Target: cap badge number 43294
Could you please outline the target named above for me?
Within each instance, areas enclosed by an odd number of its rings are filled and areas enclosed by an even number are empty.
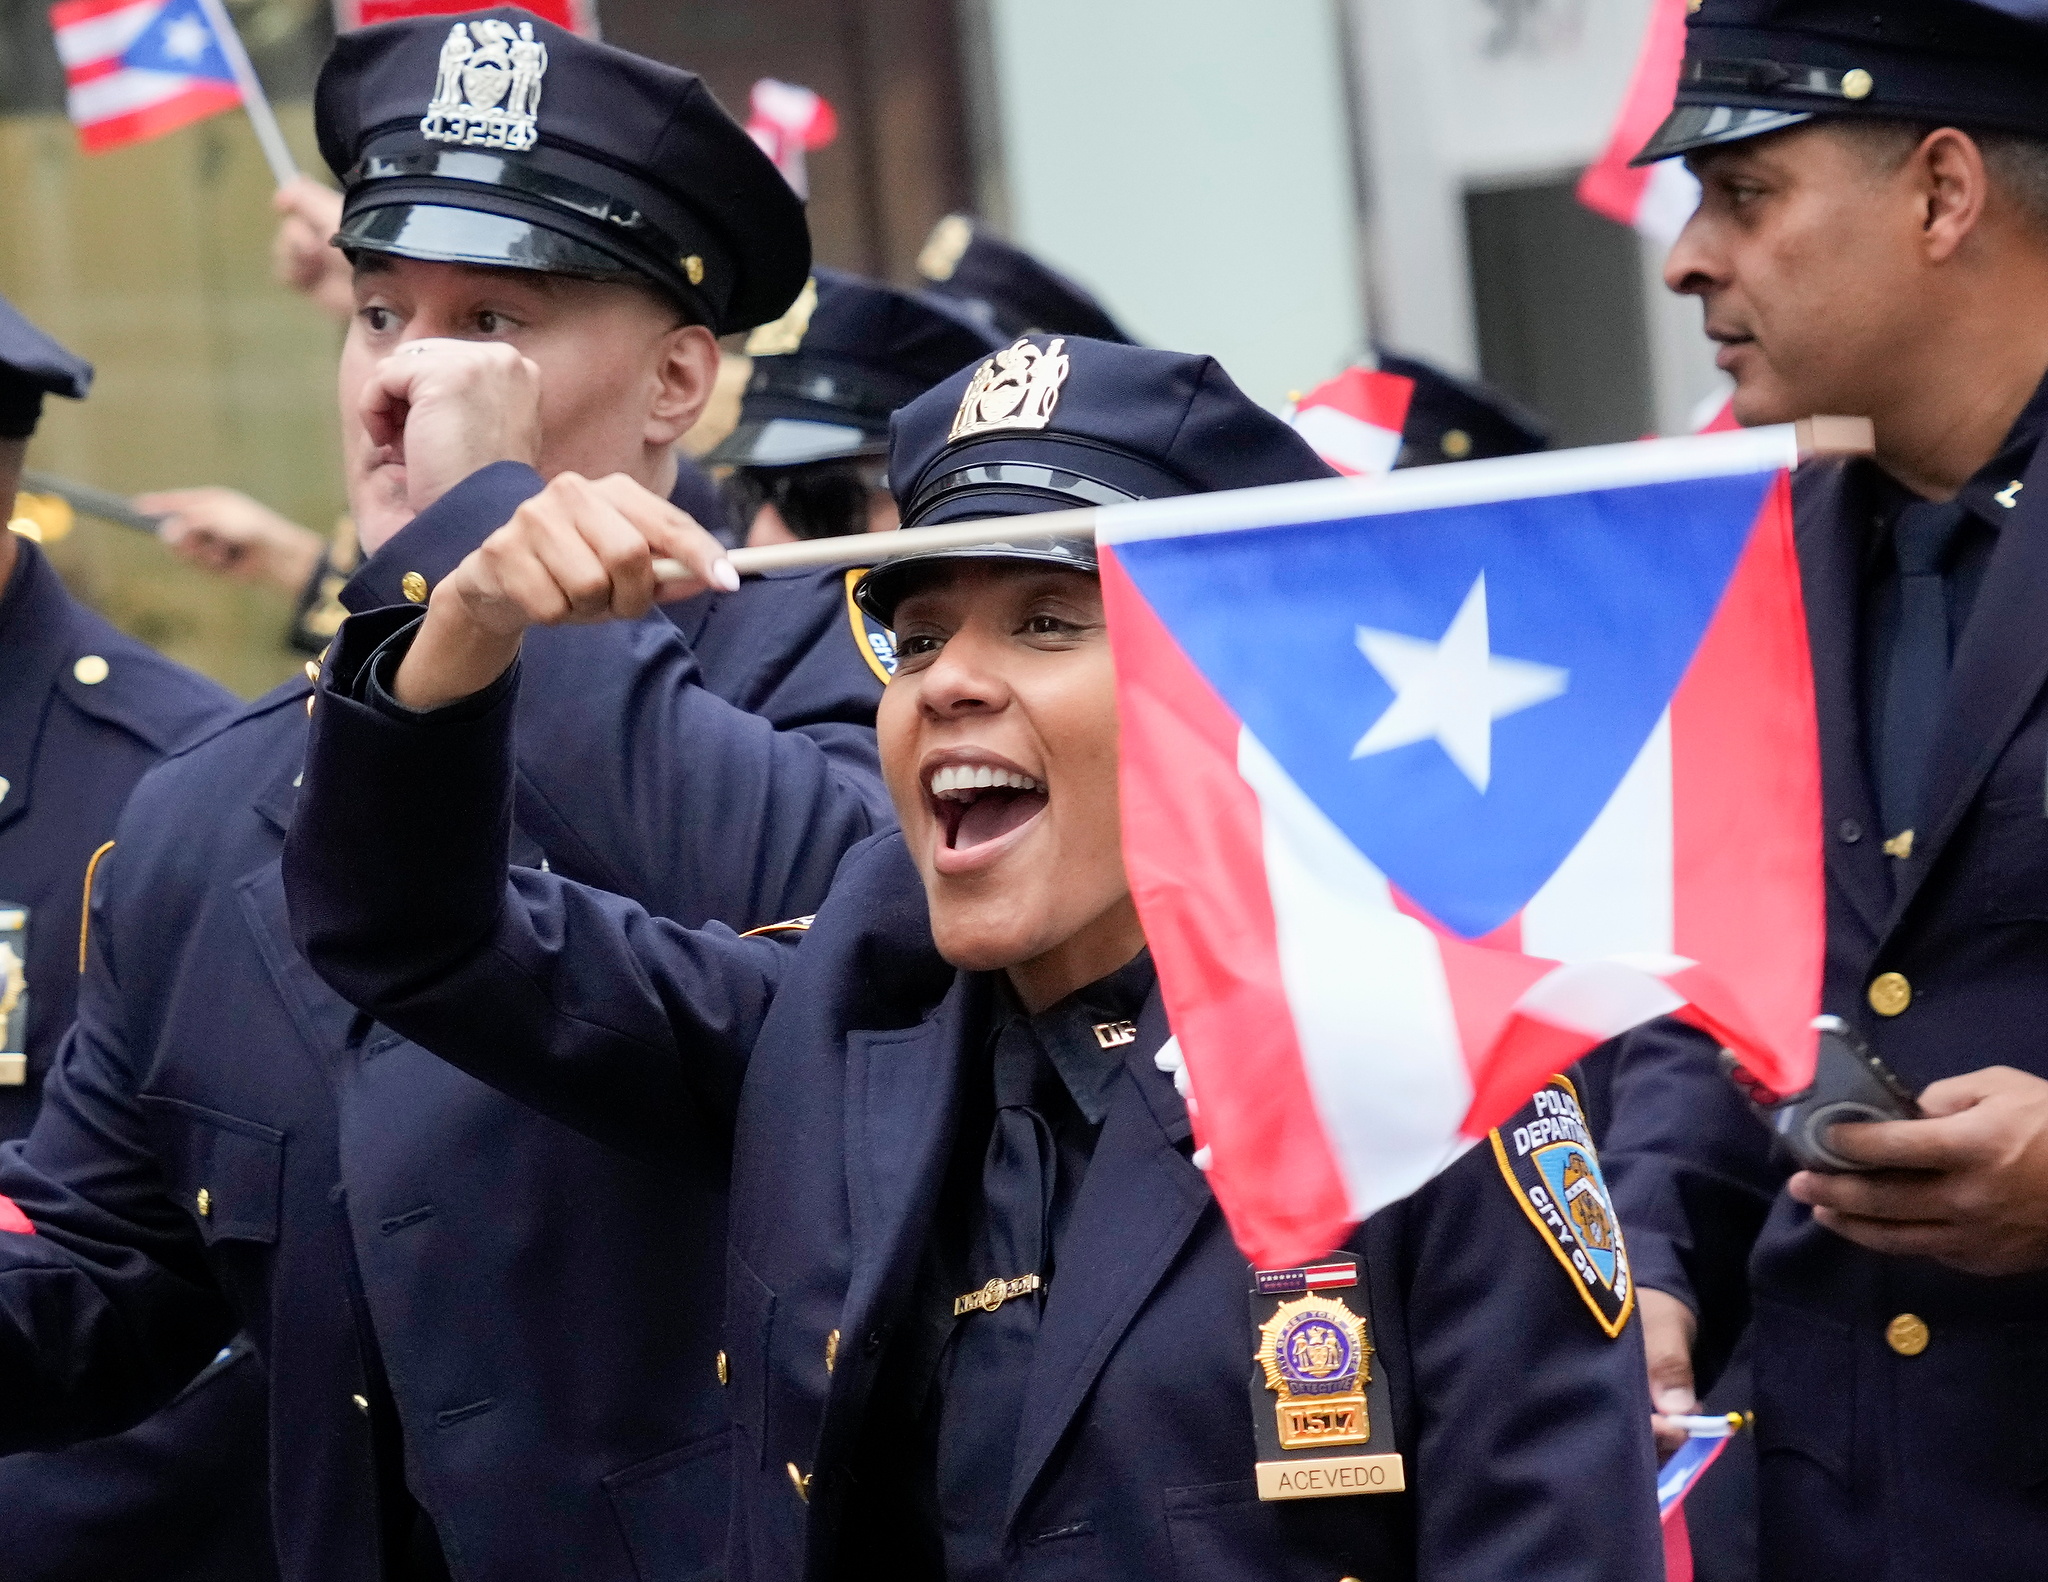
[[[1042,349],[1026,337],[997,353],[979,368],[966,390],[949,433],[949,443],[995,431],[1044,429],[1049,423],[1070,370],[1070,360],[1063,350],[1064,338],[1054,338]]]
[[[535,39],[531,23],[512,24],[489,18],[453,25],[441,48],[434,96],[419,128],[426,139],[463,145],[525,151],[537,142],[536,119],[548,57],[546,46]]]

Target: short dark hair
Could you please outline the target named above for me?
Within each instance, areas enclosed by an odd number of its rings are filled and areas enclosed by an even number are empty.
[[[1961,128],[1981,149],[1992,183],[2013,202],[2029,225],[2048,239],[2048,139],[2006,131]],[[1902,120],[1837,118],[1828,125],[1888,172],[1896,170],[1931,133],[1947,123]]]

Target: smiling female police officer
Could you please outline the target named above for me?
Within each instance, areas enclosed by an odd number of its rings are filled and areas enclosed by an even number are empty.
[[[287,864],[297,936],[310,962],[346,995],[470,1071],[618,1145],[645,1149],[684,1136],[703,1099],[744,1071],[722,1375],[738,1430],[733,1578],[855,1576],[1629,1578],[1655,1575],[1660,1561],[1640,1347],[1625,1304],[1599,1309],[1489,1151],[1476,1150],[1313,1270],[1250,1270],[1194,1164],[1158,989],[1120,859],[1114,683],[1091,542],[980,547],[900,560],[868,576],[861,602],[895,624],[903,650],[879,720],[886,774],[904,829],[851,852],[817,918],[761,938],[681,929],[551,875],[507,875],[503,809],[520,631],[538,615],[560,619],[568,589],[529,599],[497,568],[468,563],[443,584],[422,624],[399,612],[350,623],[330,665]],[[1026,339],[899,413],[891,459],[913,525],[1326,476],[1298,436],[1245,399],[1210,360],[1089,341]],[[596,518],[567,525],[548,559],[605,563],[609,589],[575,604],[583,619],[640,607],[653,592],[649,545]],[[1543,1097],[1562,1127],[1576,1124],[1561,1085]],[[1326,1418],[1313,1406],[1316,1383],[1342,1385]]]

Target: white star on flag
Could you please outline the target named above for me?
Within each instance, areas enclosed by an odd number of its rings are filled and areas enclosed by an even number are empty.
[[[1480,573],[1439,641],[1432,642],[1405,634],[1362,626],[1356,628],[1357,647],[1397,695],[1351,751],[1354,760],[1433,738],[1476,788],[1485,793],[1491,778],[1491,722],[1565,693],[1570,673],[1565,668],[1493,656],[1490,647],[1484,572]]]
[[[170,59],[187,62],[194,62],[204,58],[209,40],[208,29],[194,17],[178,17],[165,28],[163,39],[164,54]]]

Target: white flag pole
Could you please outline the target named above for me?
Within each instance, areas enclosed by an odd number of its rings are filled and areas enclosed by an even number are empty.
[[[247,114],[277,185],[282,188],[297,178],[299,173],[270,104],[222,0],[196,0],[214,32],[236,82]]]

